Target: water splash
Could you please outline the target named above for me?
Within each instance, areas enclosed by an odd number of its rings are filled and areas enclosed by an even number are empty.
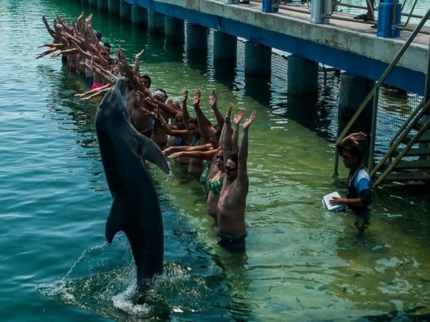
[[[76,279],[72,278],[74,271],[81,265],[86,265],[93,260],[98,251],[102,250],[107,245],[103,244],[94,246],[87,250],[83,251],[64,276],[58,280],[41,284],[36,288],[43,296],[59,299],[65,303],[75,306],[87,311],[107,317],[123,319],[134,319],[151,318],[155,316],[167,318],[171,315],[187,315],[203,310],[208,311],[210,303],[205,294],[211,291],[202,277],[193,275],[190,267],[175,263],[165,263],[165,274],[156,278],[152,287],[148,292],[145,304],[136,304],[136,272],[132,258],[128,258],[127,266],[106,272],[99,272],[108,268],[103,262],[99,266],[87,268],[90,277]],[[92,271],[100,271],[94,274]]]

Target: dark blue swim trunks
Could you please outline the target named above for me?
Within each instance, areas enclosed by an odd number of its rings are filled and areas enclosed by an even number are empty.
[[[246,231],[242,233],[238,234],[231,234],[218,231],[217,234],[221,239],[218,243],[221,247],[225,248],[228,251],[232,253],[237,253],[244,252],[246,248],[246,246],[245,239],[247,235]]]

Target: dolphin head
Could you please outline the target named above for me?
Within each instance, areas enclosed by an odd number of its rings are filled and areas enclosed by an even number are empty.
[[[126,105],[126,78],[119,78],[116,84],[106,93],[99,106],[98,113],[105,114],[105,115],[110,114],[124,114],[128,117],[128,113]]]

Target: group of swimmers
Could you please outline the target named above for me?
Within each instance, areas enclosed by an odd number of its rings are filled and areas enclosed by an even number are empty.
[[[131,123],[137,131],[153,140],[167,157],[187,166],[189,176],[200,181],[207,195],[207,213],[214,218],[217,226],[217,234],[220,238],[219,244],[231,252],[244,252],[247,233],[245,222],[245,212],[249,183],[247,167],[248,147],[248,131],[256,116],[254,111],[241,125],[246,110],[241,109],[232,117],[233,105],[228,106],[226,116],[218,110],[217,93],[213,90],[209,98],[209,105],[214,114],[216,124],[212,123],[200,107],[202,93],[198,88],[193,95],[192,102],[195,117],[191,117],[188,109],[189,93],[185,89],[181,101],[169,98],[164,89],[158,89],[151,93],[151,79],[149,75],[141,75],[139,71],[139,60],[143,50],[135,55],[134,67],[128,63],[121,48],[118,49],[118,59],[110,58],[110,45],[102,40],[101,32],[92,29],[91,15],[84,20],[82,13],[76,22],[69,25],[62,19],[58,17],[54,21],[54,29],[50,27],[45,18],[43,20],[48,31],[54,40],[52,44],[47,44],[50,48],[38,56],[38,58],[50,54],[57,56],[62,55],[63,61],[71,72],[76,72],[84,78],[91,90],[77,96],[85,99],[100,98],[114,85],[118,77],[127,77],[127,90],[126,103]],[[362,153],[357,141],[367,138],[363,132],[350,134],[340,143],[339,150],[346,167],[350,169],[350,173],[347,186],[348,192],[346,198],[334,198],[329,203],[347,205],[356,215],[356,225],[361,235],[369,224],[371,180],[367,172],[361,165]],[[242,127],[242,137],[239,145],[239,134]],[[352,143],[352,147],[347,146],[348,142]]]
[[[141,75],[139,71],[139,59],[143,52],[136,53],[134,67],[128,63],[121,48],[118,49],[118,58],[114,59],[110,55],[110,44],[102,41],[102,33],[92,28],[92,14],[84,20],[82,13],[76,21],[69,25],[58,16],[54,21],[52,29],[43,16],[43,21],[53,40],[52,44],[44,44],[50,48],[39,55],[38,58],[51,54],[55,57],[61,55],[63,62],[71,72],[81,75],[91,89],[84,93],[75,95],[84,99],[101,98],[115,83],[118,77],[126,77],[127,81],[126,103],[131,123],[138,132],[152,139],[167,157],[188,166],[188,173],[191,178],[199,180],[207,196],[207,213],[214,218],[217,226],[217,233],[220,238],[219,244],[231,252],[243,252],[245,248],[245,238],[247,234],[245,223],[245,211],[249,182],[247,170],[248,142],[248,131],[256,116],[254,111],[244,120],[246,110],[242,109],[233,116],[233,104],[229,106],[224,116],[218,108],[216,91],[212,90],[208,103],[214,114],[216,122],[212,123],[202,110],[200,106],[202,94],[198,88],[192,96],[192,104],[195,116],[191,117],[188,107],[189,93],[185,89],[181,101],[169,98],[164,89],[158,89],[151,93],[151,79],[149,75]],[[242,127],[242,137],[239,144],[239,132]]]

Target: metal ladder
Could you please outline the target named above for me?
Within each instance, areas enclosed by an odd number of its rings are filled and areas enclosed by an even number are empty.
[[[375,140],[377,119],[377,106],[379,90],[382,85],[392,70],[396,65],[430,16],[430,9],[429,9],[403,46],[392,62],[367,96],[350,121],[340,135],[336,142],[337,145],[348,133],[368,103],[373,99],[373,107],[368,168],[373,181],[373,188],[375,188],[385,181],[409,183],[430,183],[430,150],[428,146],[430,143],[430,135],[427,134],[430,127],[430,82],[429,78],[430,70],[430,47],[429,50],[429,61],[427,65],[426,81],[423,101],[411,114],[404,124],[396,133],[391,140],[389,150],[382,158],[377,165],[373,168],[374,162]],[[334,169],[334,178],[337,179],[339,162],[338,159],[338,151],[336,150]],[[406,161],[404,157],[417,156],[420,160]]]

